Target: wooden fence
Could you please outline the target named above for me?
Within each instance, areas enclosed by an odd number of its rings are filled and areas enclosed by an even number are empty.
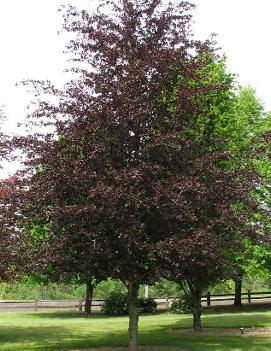
[[[0,300],[0,311],[27,311],[66,310],[71,310],[84,311],[84,300],[80,299],[81,300]],[[234,303],[234,294],[212,294],[208,293],[202,297],[202,302],[203,306],[229,305]],[[252,292],[250,290],[242,293],[242,301],[245,303],[271,302],[271,292]],[[158,310],[167,310],[171,304],[178,297],[169,297],[167,298],[155,299],[157,306]],[[92,305],[92,310],[95,312],[100,312],[103,304],[105,300],[93,300]]]
[[[234,298],[234,294],[213,294],[212,296],[209,292],[204,296],[202,296],[202,303],[204,303],[208,306],[226,303],[227,302],[232,302],[233,304]],[[249,290],[246,292],[241,293],[241,298],[242,302],[245,302],[250,303],[258,301],[259,302],[268,302],[268,299],[271,299],[271,293],[270,291],[266,292],[252,292]]]

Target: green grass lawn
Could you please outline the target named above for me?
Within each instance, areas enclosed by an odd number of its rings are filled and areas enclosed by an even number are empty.
[[[75,313],[16,313],[12,313],[0,313],[0,350],[18,351],[31,350],[89,350],[93,351],[102,346],[115,347],[127,346],[127,337],[128,317],[111,318],[99,316],[85,318]],[[150,316],[141,316],[140,321],[140,345],[156,345],[158,350],[174,350],[178,347],[193,351],[271,351],[271,336],[253,336],[247,335],[225,336],[217,334],[211,335],[178,332],[171,333],[170,328],[191,328],[191,317],[187,315],[158,314]],[[260,327],[271,327],[271,312],[255,311],[251,312],[206,314],[203,318],[203,327],[221,328]],[[158,348],[158,346],[165,346],[165,348]]]

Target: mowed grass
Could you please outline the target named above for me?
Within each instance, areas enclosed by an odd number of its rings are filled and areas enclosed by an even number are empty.
[[[117,317],[111,318],[100,316],[85,318],[76,313],[59,313],[54,312],[42,313],[16,313],[0,313],[0,350],[12,351],[37,350],[87,350],[94,351],[99,350],[103,347],[108,347],[106,351],[115,350],[123,350],[128,341],[127,333],[128,323],[128,317]],[[158,314],[140,317],[140,346],[154,346],[151,350],[164,351],[174,351],[179,349],[195,351],[271,351],[271,335],[259,336],[242,335],[228,336],[217,333],[204,335],[177,331],[173,333],[169,329],[182,328],[191,328],[191,316],[186,315]],[[271,327],[271,312],[253,311],[252,312],[207,314],[203,318],[204,327],[216,328]],[[144,351],[149,349],[144,347]]]

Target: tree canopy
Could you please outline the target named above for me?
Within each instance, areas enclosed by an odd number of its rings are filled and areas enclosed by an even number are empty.
[[[41,243],[41,264],[50,264],[63,275],[75,274],[97,277],[111,276],[122,280],[129,289],[129,351],[138,350],[137,329],[138,324],[137,299],[139,284],[150,282],[171,272],[177,279],[191,281],[193,290],[199,283],[217,279],[233,254],[240,248],[243,236],[255,234],[258,225],[248,226],[251,214],[258,206],[250,195],[257,181],[255,174],[236,166],[233,170],[228,167],[232,157],[230,150],[218,148],[222,136],[215,131],[232,102],[233,78],[225,70],[225,64],[216,51],[216,43],[211,39],[203,42],[192,39],[190,30],[192,5],[186,2],[175,4],[164,4],[158,0],[120,0],[116,1],[102,1],[95,14],[69,7],[64,16],[64,29],[77,35],[67,46],[75,61],[82,64],[73,69],[76,77],[66,85],[63,91],[56,89],[51,82],[33,82],[37,95],[41,94],[37,109],[28,119],[30,126],[39,126],[43,131],[13,140],[26,154],[25,169],[20,175],[24,185],[21,212],[25,225],[34,226],[39,222],[46,226],[46,230],[30,235],[35,245]],[[50,94],[55,99],[43,100],[43,94]]]

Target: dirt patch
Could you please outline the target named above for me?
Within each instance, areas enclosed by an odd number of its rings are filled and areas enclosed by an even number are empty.
[[[271,334],[271,327],[267,327],[263,328],[202,328],[202,330],[198,333],[195,332],[191,329],[170,329],[170,332],[175,333],[194,333],[195,335],[199,334],[200,335],[216,335],[235,336],[239,335],[246,336],[244,335],[253,336],[270,336]]]

